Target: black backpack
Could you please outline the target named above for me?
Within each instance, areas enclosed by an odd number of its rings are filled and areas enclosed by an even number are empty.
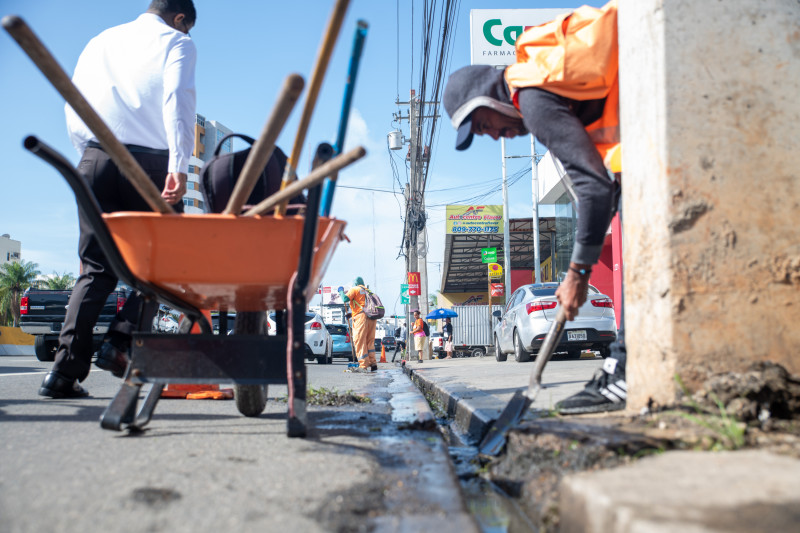
[[[250,152],[250,148],[236,152],[220,154],[221,147],[226,140],[233,137],[238,137],[252,145],[255,141],[249,136],[234,133],[224,136],[217,144],[212,159],[203,166],[200,175],[200,183],[205,203],[209,212],[218,214],[224,210],[230,198],[239,175]],[[284,170],[288,157],[279,147],[276,146],[245,205],[253,206],[280,190]],[[289,204],[306,204],[306,199],[302,193],[290,200]]]
[[[399,327],[395,329],[395,337],[399,338],[401,334],[401,328]]]
[[[368,289],[365,288],[366,295],[365,296],[365,303],[363,309],[363,311],[366,317],[372,320],[376,320],[384,317],[385,311],[384,307],[379,297]]]
[[[429,337],[430,335],[430,329],[428,323],[424,320],[422,320],[423,324],[423,331],[426,337]]]

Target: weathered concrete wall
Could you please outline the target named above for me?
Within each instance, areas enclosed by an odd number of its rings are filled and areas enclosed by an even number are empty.
[[[619,0],[619,9],[623,158],[624,250],[629,409],[638,410],[651,399],[663,404],[674,400],[677,389],[673,379],[676,372],[692,387],[712,372],[743,369],[752,361],[773,360],[800,374],[800,104],[800,2],[793,0]]]

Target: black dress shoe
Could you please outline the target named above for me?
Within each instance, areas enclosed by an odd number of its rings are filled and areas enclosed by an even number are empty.
[[[128,365],[129,360],[125,351],[121,351],[115,347],[109,342],[104,342],[97,353],[97,358],[95,362],[96,366],[104,370],[110,371],[114,376],[119,378],[123,377]]]
[[[79,398],[88,396],[90,393],[80,386],[77,379],[68,377],[56,371],[50,371],[45,377],[38,392],[39,395],[57,399],[64,398]]]

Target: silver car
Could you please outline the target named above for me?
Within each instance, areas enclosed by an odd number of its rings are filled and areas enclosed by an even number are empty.
[[[326,327],[322,318],[318,313],[312,312],[305,312],[305,319],[304,337],[305,341],[305,355],[307,360],[315,360],[320,364],[331,364],[333,360],[333,344],[331,335]],[[276,334],[276,315],[274,311],[267,315],[268,328],[268,332],[271,336]]]
[[[498,321],[493,330],[497,361],[506,361],[508,353],[513,353],[516,361],[523,362],[531,360],[541,346],[552,323],[556,316],[557,300],[555,293],[559,283],[528,284],[519,288],[512,294],[503,312],[494,311]],[[599,352],[604,358],[609,356],[609,346],[616,338],[616,322],[612,300],[590,285],[587,300],[581,308],[575,320],[566,322],[564,332],[555,352],[566,352],[570,358],[579,358],[582,350],[590,349]]]

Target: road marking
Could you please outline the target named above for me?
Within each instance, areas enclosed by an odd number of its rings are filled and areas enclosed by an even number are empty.
[[[32,372],[10,373],[0,373],[0,377],[17,376],[33,375],[37,375],[46,374],[50,370],[41,370],[43,371]],[[104,370],[94,369],[89,372],[105,372]]]

